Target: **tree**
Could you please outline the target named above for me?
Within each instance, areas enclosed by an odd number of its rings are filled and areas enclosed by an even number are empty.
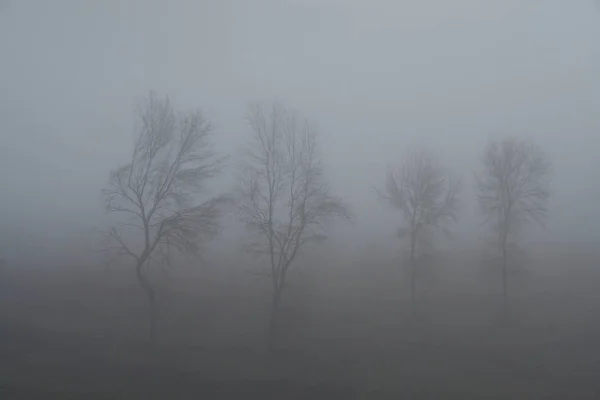
[[[460,186],[458,182],[445,173],[444,169],[432,152],[425,149],[408,150],[396,168],[388,167],[386,182],[384,191],[378,191],[381,198],[390,203],[395,209],[400,210],[406,223],[406,227],[398,229],[398,236],[402,238],[408,236],[410,251],[411,299],[413,319],[416,315],[415,300],[415,284],[417,251],[423,247],[425,241],[430,240],[434,232],[438,230],[448,233],[447,222],[456,222],[459,205],[458,197]]]
[[[475,175],[475,182],[478,193],[478,202],[481,210],[486,218],[485,223],[492,223],[498,236],[498,244],[502,259],[502,278],[505,316],[508,317],[507,260],[507,249],[509,235],[515,235],[524,224],[532,222],[543,226],[547,211],[549,172],[551,164],[539,147],[525,140],[514,138],[507,138],[500,141],[491,141],[483,152],[481,173]]]
[[[277,101],[271,107],[255,103],[250,107],[249,122],[253,137],[245,152],[242,164],[242,176],[239,187],[240,218],[256,235],[257,240],[248,247],[250,251],[268,256],[272,283],[272,296],[267,348],[273,349],[276,336],[276,322],[287,274],[297,255],[306,245],[321,241],[325,238],[324,223],[333,218],[351,219],[351,214],[342,202],[331,194],[318,153],[317,132],[308,120],[301,118]]]
[[[212,125],[197,111],[176,115],[167,96],[163,98],[152,92],[139,103],[137,110],[138,125],[136,129],[133,149],[129,163],[110,172],[108,186],[102,191],[106,212],[123,214],[119,222],[109,230],[106,236],[106,250],[116,256],[128,256],[134,260],[136,277],[149,303],[150,313],[149,336],[153,344],[155,338],[156,316],[156,304],[155,291],[148,277],[148,266],[152,261],[160,263],[168,262],[172,251],[200,255],[201,244],[215,236],[219,230],[218,219],[224,206],[230,199],[226,196],[219,196],[200,203],[196,198],[205,192],[207,181],[220,171],[224,159],[216,157],[211,140]]]

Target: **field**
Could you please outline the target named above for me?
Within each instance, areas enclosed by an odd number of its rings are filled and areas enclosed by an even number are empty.
[[[600,290],[599,250],[593,246],[550,246],[529,247],[519,261],[513,260],[509,278],[510,319],[504,319],[500,272],[492,255],[473,250],[438,252],[421,265],[417,282],[417,317],[413,321],[405,267],[394,257],[376,249],[351,255],[317,253],[301,260],[290,278],[280,316],[277,349],[271,355],[265,352],[269,283],[256,262],[236,255],[214,257],[208,265],[198,267],[185,264],[174,267],[165,277],[156,272],[159,300],[158,343],[151,348],[147,340],[147,307],[129,267],[107,268],[76,267],[50,268],[3,266],[0,282],[0,397],[4,398],[145,398],[305,398],[309,399],[394,398],[600,399]]]

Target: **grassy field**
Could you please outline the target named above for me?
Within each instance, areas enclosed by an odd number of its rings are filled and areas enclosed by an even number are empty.
[[[147,342],[145,302],[129,268],[111,269],[68,267],[57,269],[3,267],[0,283],[0,397],[5,398],[287,398],[413,398],[600,399],[600,321],[600,270],[596,267],[600,252],[591,246],[550,246],[529,249],[520,260],[514,260],[510,276],[510,321],[503,318],[500,273],[492,257],[476,250],[437,253],[420,267],[417,288],[417,319],[412,319],[405,265],[374,250],[349,257],[318,255],[299,264],[289,282],[281,312],[277,350],[271,354],[264,353],[270,283],[250,261],[224,257],[203,267],[178,266],[166,277],[155,276],[160,297],[158,343],[152,348]]]

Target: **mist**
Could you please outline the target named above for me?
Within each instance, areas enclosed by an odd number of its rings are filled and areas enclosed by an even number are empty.
[[[570,384],[564,376],[577,368],[587,377],[597,371],[597,360],[574,357],[560,369],[556,359],[538,349],[541,342],[574,345],[600,331],[589,319],[597,309],[597,245],[600,241],[600,181],[596,178],[600,167],[600,10],[593,0],[397,1],[383,0],[125,1],[0,1],[0,178],[3,206],[0,210],[0,257],[2,261],[3,349],[15,347],[11,334],[22,329],[56,344],[49,357],[69,352],[58,345],[67,337],[88,338],[102,331],[109,343],[146,343],[146,301],[127,257],[107,265],[101,236],[122,219],[106,211],[104,195],[112,171],[131,162],[139,121],[136,105],[151,92],[168,98],[176,116],[197,108],[211,125],[215,154],[226,159],[218,175],[207,183],[203,198],[238,192],[246,147],[255,135],[249,120],[253,104],[282,104],[307,121],[316,133],[324,182],[349,215],[327,224],[325,241],[298,253],[287,276],[280,319],[294,327],[278,332],[278,347],[305,354],[305,359],[268,360],[296,377],[320,381],[366,381],[365,386],[384,393],[398,375],[412,388],[426,386],[428,367],[382,366],[386,348],[428,363],[439,362],[451,369],[459,354],[481,351],[534,354],[547,374],[534,385],[505,388],[522,376],[489,383],[506,389],[499,397],[549,398],[547,393],[563,393],[547,382],[556,378],[585,398],[595,393],[584,379]],[[238,361],[232,349],[239,348],[248,370],[262,363],[272,288],[268,257],[249,256],[245,249],[260,234],[248,228],[235,205],[219,216],[219,233],[203,244],[200,259],[177,253],[169,267],[157,266],[149,272],[158,303],[157,342],[163,353],[187,352],[164,348],[197,346],[223,362],[220,367],[197,367],[202,379],[240,379],[248,371],[227,369]],[[504,310],[495,231],[486,223],[473,177],[481,171],[485,147],[507,137],[535,144],[551,164],[544,224],[527,224],[509,241],[519,248],[503,264],[509,275],[510,311]],[[461,182],[455,223],[448,225],[449,235],[436,234],[417,271],[415,300],[410,295],[409,241],[396,235],[408,223],[400,209],[381,199],[388,169],[400,166],[413,149],[428,149],[447,175]],[[7,387],[35,387],[42,378],[21,379],[16,366],[4,366]],[[455,393],[467,393],[440,368],[432,368],[431,384],[452,387]],[[355,353],[358,373],[354,376],[338,357]],[[18,353],[18,368],[44,368]],[[416,351],[419,340],[448,349]],[[365,377],[372,365],[380,365],[381,377]],[[152,360],[170,370],[176,361]],[[106,370],[117,371],[116,361],[109,359]],[[486,342],[486,328],[496,333]],[[142,242],[143,235],[133,235],[130,240]]]

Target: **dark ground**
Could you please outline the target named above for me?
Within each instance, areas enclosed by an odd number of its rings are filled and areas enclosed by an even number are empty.
[[[264,350],[264,287],[257,280],[237,271],[235,277],[204,272],[202,276],[171,277],[171,288],[163,287],[159,342],[153,349],[145,342],[143,298],[127,274],[110,277],[100,274],[33,270],[3,270],[0,300],[0,398],[5,399],[116,399],[211,399],[247,398],[268,399],[439,398],[534,399],[600,399],[600,273],[593,266],[597,255],[563,251],[559,254],[534,254],[527,267],[511,274],[511,321],[503,321],[496,273],[481,266],[473,255],[444,254],[444,269],[425,268],[420,276],[418,319],[411,322],[408,297],[397,267],[383,262],[374,270],[330,266],[314,274],[297,275],[289,288],[281,321],[281,336],[277,351],[266,357]]]

